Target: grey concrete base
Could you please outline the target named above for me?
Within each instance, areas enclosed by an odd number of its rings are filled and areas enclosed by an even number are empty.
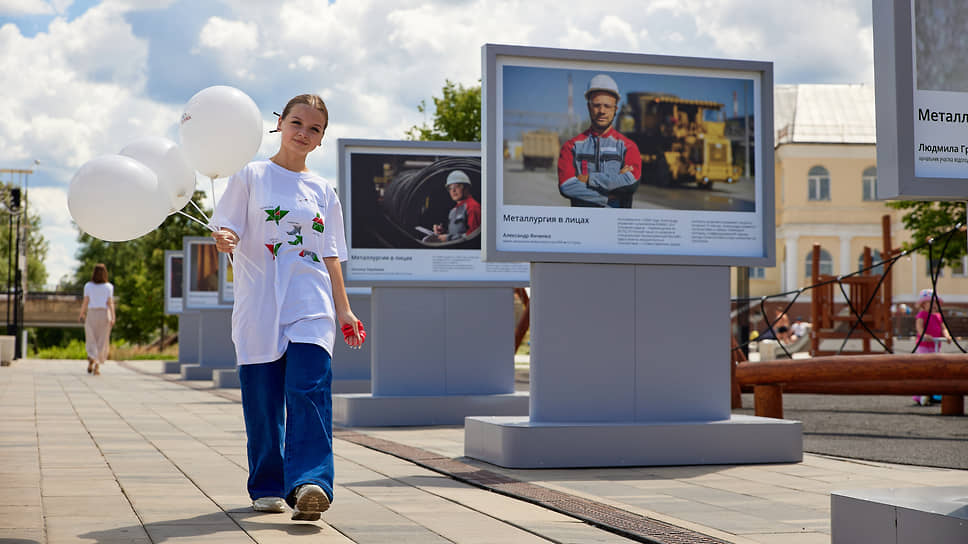
[[[211,380],[213,375],[213,369],[208,367],[204,367],[198,364],[186,364],[181,366],[180,372],[182,380]]]
[[[371,391],[371,381],[368,379],[337,379],[334,377],[332,384],[332,394],[339,394],[368,393]]]
[[[371,394],[355,394],[333,395],[333,420],[336,424],[349,427],[388,426],[458,425],[464,423],[466,417],[476,415],[497,415],[520,416],[528,413],[529,397],[525,391],[507,394],[477,395],[410,396],[375,396]]]
[[[640,466],[729,464],[796,462],[802,461],[802,427],[801,422],[741,415],[734,415],[728,420],[648,423],[532,423],[528,417],[468,417],[465,422],[465,455],[504,467],[516,468]]]
[[[168,374],[180,374],[182,366],[188,363],[175,360],[176,361],[163,361],[162,365],[163,373]]]
[[[831,493],[831,544],[913,544],[927,542],[934,544],[963,544],[968,542],[968,487],[933,487],[927,488],[864,489],[836,491]]]
[[[240,389],[240,382],[237,369],[215,369],[212,373],[213,386],[217,388],[236,389]]]

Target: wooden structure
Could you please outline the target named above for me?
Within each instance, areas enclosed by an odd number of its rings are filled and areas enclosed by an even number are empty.
[[[882,354],[821,357],[788,361],[740,362],[735,365],[736,384],[739,388],[753,391],[755,416],[783,418],[782,394],[787,393],[842,394],[859,395],[911,395],[942,394],[941,415],[964,415],[964,395],[968,394],[968,354]]]
[[[892,304],[892,284],[890,268],[885,264],[883,277],[870,269],[872,262],[870,248],[864,247],[864,273],[841,278],[834,275],[820,274],[820,244],[814,244],[812,257],[811,342],[811,356],[833,355],[839,351],[820,349],[823,340],[853,338],[862,340],[862,351],[846,351],[840,353],[872,353],[872,341],[876,336],[889,352],[893,350],[893,326],[890,309]],[[882,218],[882,261],[888,261],[900,251],[891,248],[890,217],[886,214]],[[844,299],[841,284],[846,292],[850,304],[836,301]]]

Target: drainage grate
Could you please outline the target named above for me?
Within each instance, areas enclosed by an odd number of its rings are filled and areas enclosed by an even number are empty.
[[[514,498],[538,505],[581,520],[599,528],[642,542],[657,544],[729,544],[729,542],[651,518],[633,513],[596,501],[586,499],[515,479],[499,473],[478,468],[463,462],[421,449],[347,430],[340,429],[333,432],[335,437],[403,459],[460,481]]]

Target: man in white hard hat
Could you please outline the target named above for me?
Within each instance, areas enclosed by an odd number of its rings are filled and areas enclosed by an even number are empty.
[[[616,115],[620,94],[616,81],[606,74],[598,74],[590,80],[585,92],[586,102],[590,120],[590,128],[562,145],[558,160],[558,178],[560,194],[569,199],[573,207],[601,207],[630,208],[642,174],[641,156],[635,143],[617,131],[612,125]]]
[[[425,241],[437,241],[442,242],[456,240],[479,229],[481,224],[481,206],[471,194],[471,181],[468,175],[461,170],[453,170],[447,176],[445,186],[455,205],[448,214],[448,225],[438,224],[434,226],[434,234],[426,236]]]

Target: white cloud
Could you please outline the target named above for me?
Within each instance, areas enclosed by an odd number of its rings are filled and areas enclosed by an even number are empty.
[[[27,15],[48,15],[56,12],[51,3],[41,0],[2,0],[0,3],[0,15],[10,16]]]

